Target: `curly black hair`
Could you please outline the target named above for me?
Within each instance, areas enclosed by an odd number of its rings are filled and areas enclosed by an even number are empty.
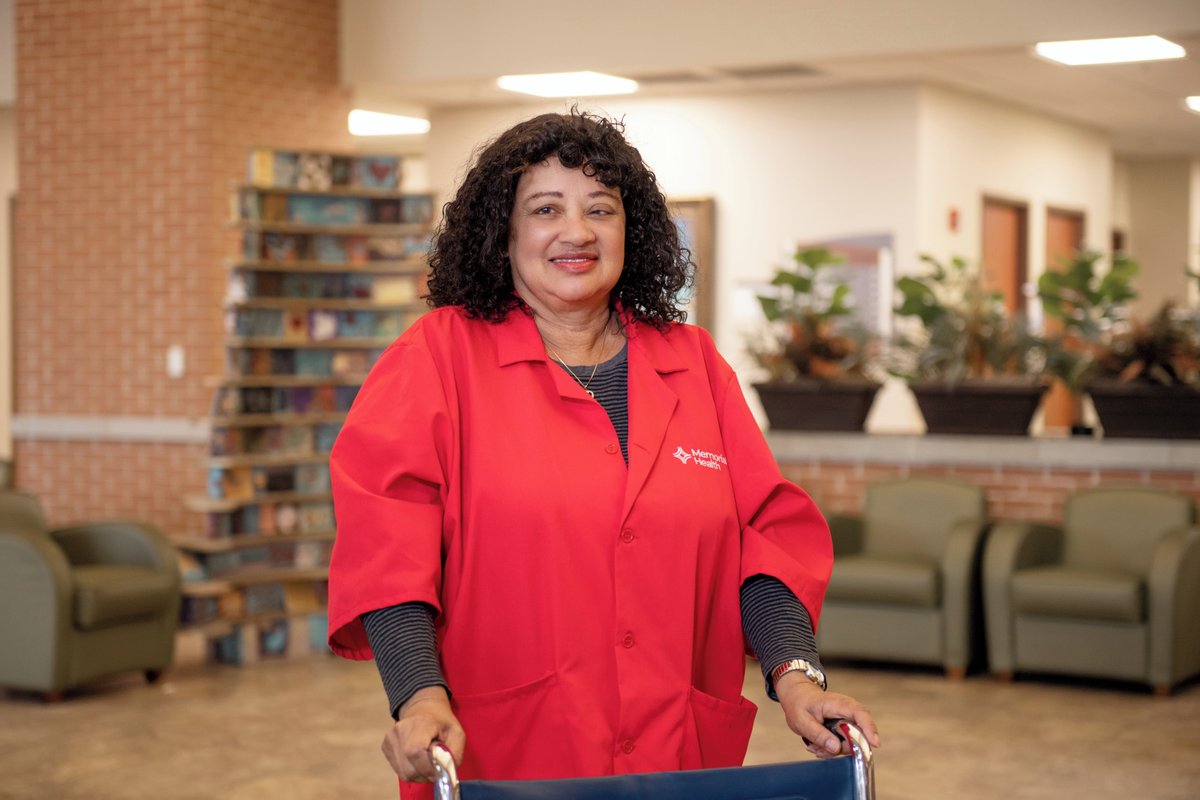
[[[482,148],[453,200],[446,204],[429,253],[430,275],[426,300],[431,307],[462,305],[470,316],[498,322],[524,303],[515,293],[508,255],[511,216],[518,182],[527,169],[556,156],[565,168],[579,168],[605,185],[620,191],[626,218],[624,269],[611,295],[633,318],[662,329],[687,317],[679,302],[680,292],[692,285],[694,268],[689,251],[680,244],[678,233],[655,177],[638,152],[623,136],[624,124],[574,109],[568,114],[544,114],[519,123]]]

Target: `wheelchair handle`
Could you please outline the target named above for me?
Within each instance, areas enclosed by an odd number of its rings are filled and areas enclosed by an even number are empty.
[[[861,729],[847,719],[829,719],[823,723],[825,727],[850,745],[851,752],[850,756],[854,761],[855,797],[861,800],[866,800],[875,796],[872,749]]]
[[[855,797],[866,800],[875,796],[871,747],[862,731],[849,720],[841,719],[831,719],[824,722],[825,727],[849,744],[855,764]],[[436,773],[434,792],[436,800],[460,800],[459,782],[453,758],[446,746],[439,741],[435,741],[429,749]]]
[[[434,792],[435,800],[459,800],[460,795],[459,786],[454,760],[448,748],[441,741],[434,741],[429,751],[435,769],[436,777],[434,784]]]

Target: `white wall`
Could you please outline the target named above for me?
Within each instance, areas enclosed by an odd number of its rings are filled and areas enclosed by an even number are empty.
[[[1187,280],[1183,270],[1186,264],[1195,263],[1196,223],[1192,206],[1194,165],[1187,159],[1130,162],[1130,179],[1133,241],[1128,253],[1142,266],[1135,283],[1139,295],[1132,308],[1134,315],[1143,319],[1149,317],[1167,300],[1178,301],[1186,297]]]
[[[1036,279],[1045,268],[1045,223],[1047,207],[1076,211],[1085,215],[1085,245],[1103,252],[1109,247],[1112,218],[1113,157],[1106,133],[1027,112],[1021,109],[939,87],[924,87],[921,98],[919,204],[920,247],[941,259],[957,254],[976,261],[982,254],[982,207],[984,195],[1025,203],[1028,207],[1028,263],[1030,279]],[[960,226],[957,234],[947,229],[947,211],[951,206],[960,210]]]
[[[1123,159],[1115,159],[1113,165],[1112,204],[1112,223],[1113,229],[1122,231],[1125,235],[1125,247],[1127,251],[1132,245],[1132,214],[1131,175],[1131,164]]]

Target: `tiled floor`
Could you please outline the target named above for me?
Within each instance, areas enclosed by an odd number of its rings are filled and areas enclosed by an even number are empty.
[[[118,678],[49,707],[25,695],[0,696],[0,797],[69,800],[230,798],[235,800],[393,798],[396,786],[377,746],[389,722],[373,665],[319,656],[245,667],[195,667],[170,673],[161,685],[150,687],[134,676]],[[933,672],[834,664],[830,671],[834,686],[865,701],[877,715],[885,740],[875,759],[881,800],[1053,798],[1193,800],[1200,797],[1200,683],[1194,682],[1169,698],[1156,698],[1134,687],[1027,679],[1003,686],[982,675],[952,683]],[[774,706],[764,699],[756,668],[747,676],[747,695],[762,706],[751,745],[750,763],[808,758]]]

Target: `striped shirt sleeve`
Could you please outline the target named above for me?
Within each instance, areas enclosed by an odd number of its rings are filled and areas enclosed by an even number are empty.
[[[772,670],[780,664],[793,659],[804,659],[821,669],[811,618],[807,610],[787,586],[773,576],[753,575],[743,583],[740,592],[740,601],[743,630],[747,640],[760,662],[768,696],[773,700],[778,700],[770,676]]]
[[[394,719],[398,717],[399,708],[418,690],[429,686],[440,685],[449,689],[438,659],[433,609],[425,603],[411,602],[373,611],[363,615],[362,619],[388,699],[390,711]]]

